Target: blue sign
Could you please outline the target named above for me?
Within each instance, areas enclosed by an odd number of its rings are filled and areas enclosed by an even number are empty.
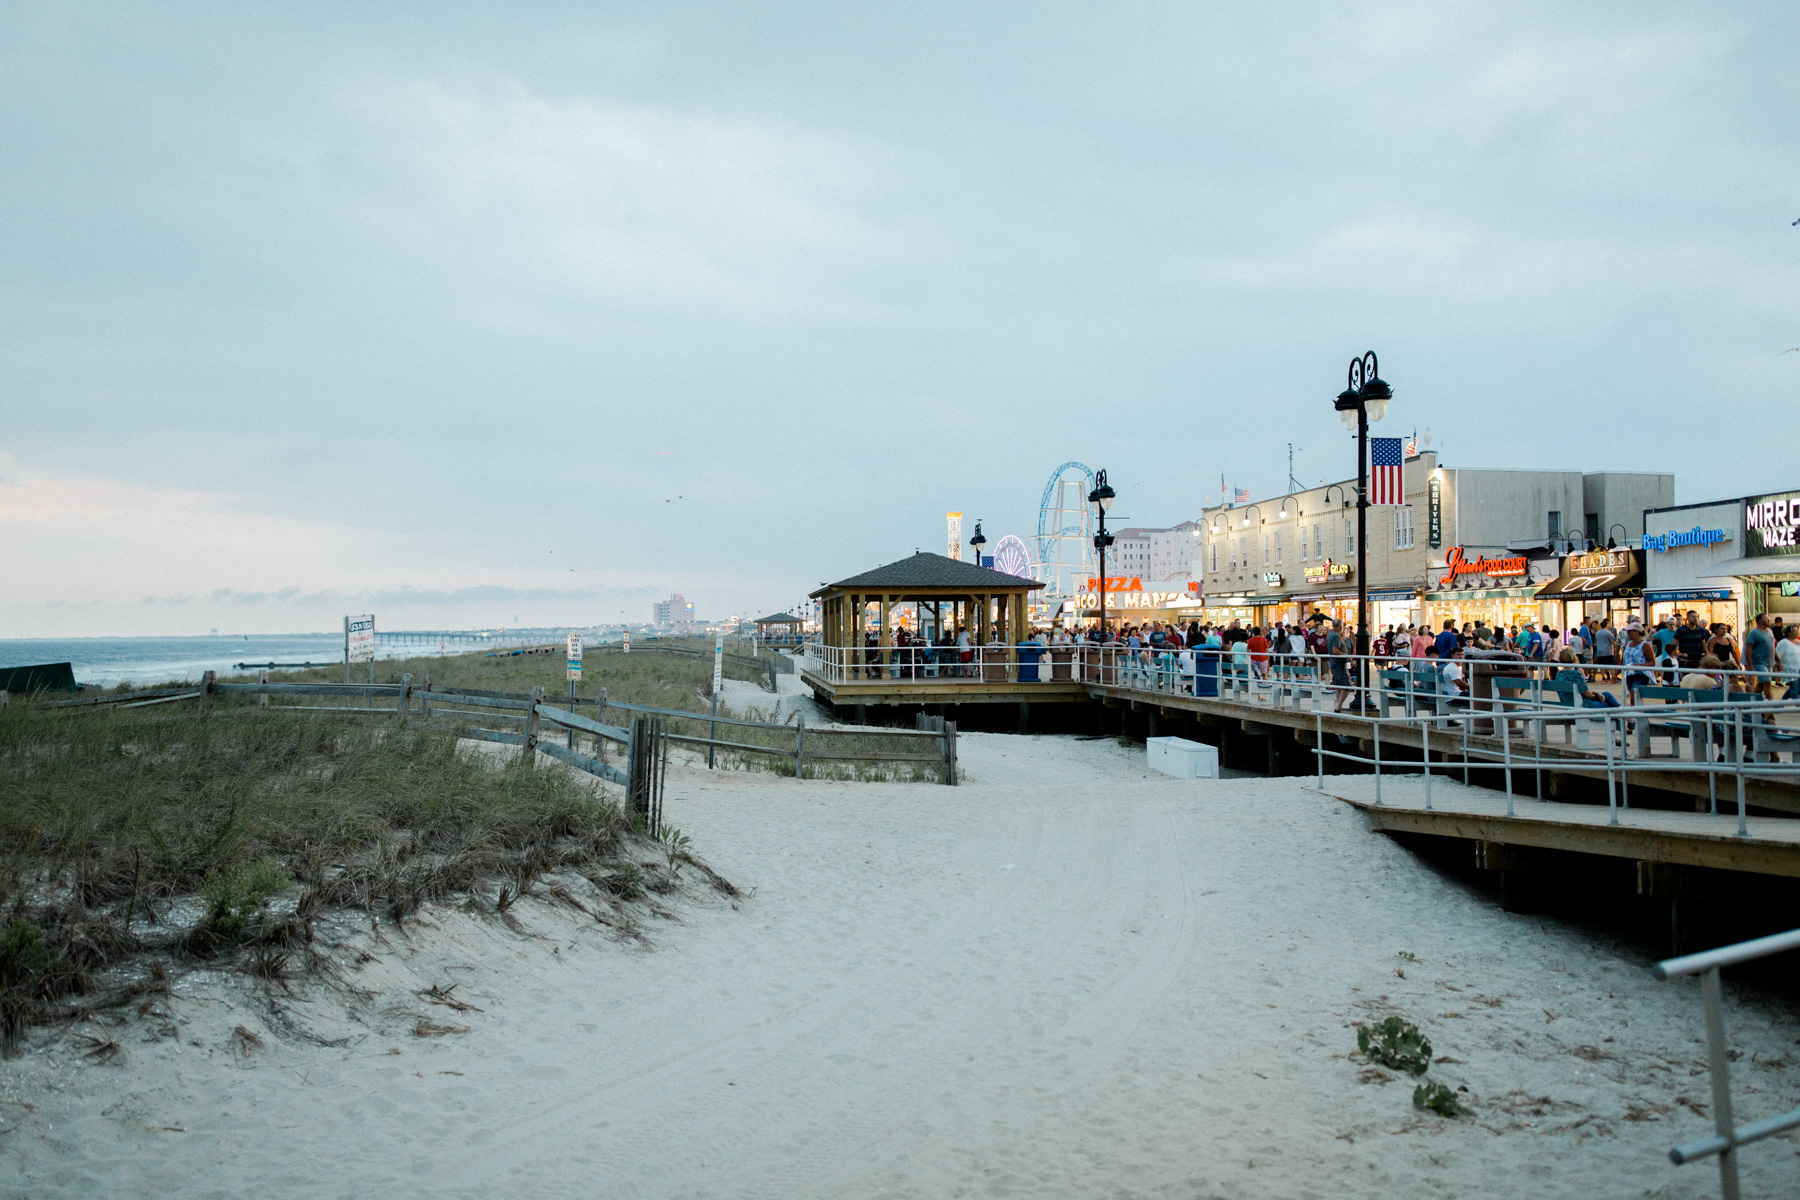
[[[1728,534],[1722,529],[1705,529],[1695,527],[1687,531],[1673,531],[1660,535],[1646,535],[1643,543],[1646,548],[1662,553],[1672,549],[1687,546],[1710,546],[1727,540]]]
[[[1712,600],[1724,601],[1730,599],[1732,593],[1728,587],[1718,589],[1687,589],[1647,591],[1644,598],[1649,602],[1654,603],[1671,601]]]

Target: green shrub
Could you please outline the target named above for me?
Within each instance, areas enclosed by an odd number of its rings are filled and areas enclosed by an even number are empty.
[[[271,897],[292,885],[292,876],[280,866],[266,859],[248,863],[240,863],[210,874],[202,881],[201,894],[209,908],[203,925],[209,932],[224,938],[236,938],[261,917]]]
[[[0,939],[0,986],[8,986],[25,981],[32,975],[45,969],[50,962],[50,954],[42,929],[28,921],[15,917],[4,937]]]
[[[1417,1026],[1395,1017],[1389,1017],[1375,1026],[1357,1026],[1358,1050],[1375,1063],[1416,1076],[1425,1074],[1431,1064],[1432,1048]]]
[[[1427,1082],[1416,1086],[1413,1096],[1413,1105],[1418,1108],[1428,1109],[1443,1117],[1453,1118],[1462,1114],[1464,1110],[1455,1091],[1446,1085],[1438,1082]]]

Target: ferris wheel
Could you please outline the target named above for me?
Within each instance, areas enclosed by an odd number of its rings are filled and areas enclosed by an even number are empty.
[[[1060,465],[1052,474],[1042,494],[1037,534],[1037,559],[1035,576],[1047,586],[1038,600],[1047,604],[1069,599],[1078,594],[1080,578],[1094,571],[1092,512],[1087,497],[1094,485],[1094,473],[1082,463],[1071,461]]]

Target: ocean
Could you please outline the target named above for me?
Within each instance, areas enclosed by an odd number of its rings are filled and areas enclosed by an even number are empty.
[[[176,637],[43,639],[0,639],[0,667],[71,661],[76,680],[83,685],[109,686],[125,682],[137,684],[198,680],[207,669],[222,676],[239,673],[238,663],[262,664],[267,662],[329,664],[343,662],[343,633],[336,631],[317,634]],[[376,656],[381,659],[469,653],[497,645],[513,645],[540,639],[498,635],[483,645],[465,640],[425,644],[376,642]]]

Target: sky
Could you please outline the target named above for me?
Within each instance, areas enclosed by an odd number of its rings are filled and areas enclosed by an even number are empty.
[[[1354,449],[1330,408],[1351,357],[1374,348],[1396,398],[1378,433],[1426,433],[1447,466],[1672,471],[1680,503],[1800,486],[1789,426],[1800,384],[1800,186],[1800,8],[1790,5],[1287,4],[467,5],[6,5],[0,20],[0,637],[328,631],[348,612],[375,611],[382,629],[647,621],[653,600],[680,591],[712,619],[788,608],[820,584],[923,549],[943,551],[947,509],[997,536],[1034,533],[1044,483],[1067,460],[1110,470],[1116,524],[1173,525],[1217,500],[1221,477],[1260,496],[1285,491],[1289,443],[1303,484],[1354,473]]]

